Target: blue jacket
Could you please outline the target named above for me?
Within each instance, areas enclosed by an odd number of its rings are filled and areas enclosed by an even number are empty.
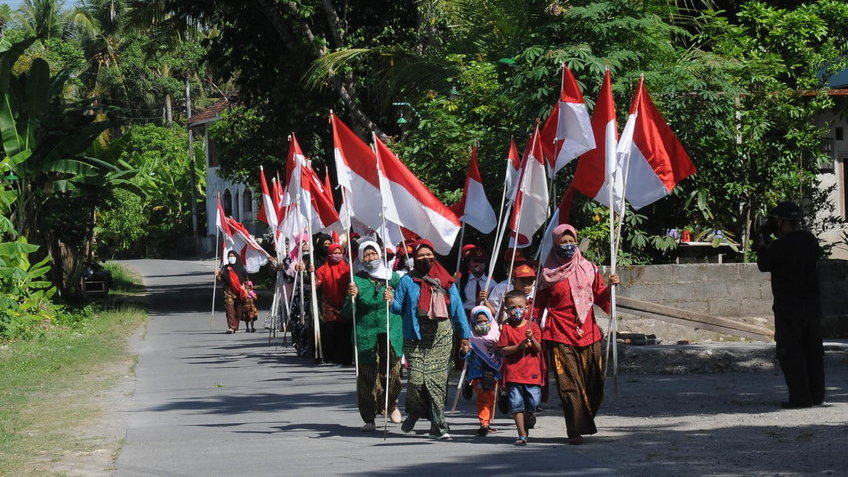
[[[391,307],[391,312],[402,316],[404,339],[415,340],[421,340],[417,314],[417,307],[420,296],[420,288],[409,275],[404,275],[398,284]],[[471,337],[471,332],[460,295],[456,283],[449,288],[450,305],[448,310],[454,329],[461,339],[467,339]]]

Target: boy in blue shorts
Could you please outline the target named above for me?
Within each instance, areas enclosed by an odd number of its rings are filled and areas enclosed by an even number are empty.
[[[542,383],[545,375],[540,341],[541,331],[538,325],[530,319],[531,311],[527,306],[527,298],[523,292],[513,290],[504,295],[504,307],[506,315],[506,322],[502,328],[497,346],[504,356],[503,372],[510,405],[510,413],[513,414],[519,437],[515,442],[514,446],[523,446],[527,444],[528,428],[534,427],[535,419],[533,412],[540,403]]]

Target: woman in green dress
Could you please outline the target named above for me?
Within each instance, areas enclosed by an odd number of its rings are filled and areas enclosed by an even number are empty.
[[[390,380],[388,393],[389,411],[392,422],[401,423],[401,415],[397,407],[398,396],[401,390],[400,371],[400,358],[403,348],[403,336],[401,316],[389,313],[389,338],[391,351],[387,353],[386,327],[387,323],[387,301],[391,301],[390,296],[386,294],[386,279],[391,287],[395,287],[400,278],[397,274],[388,269],[382,259],[379,246],[376,242],[368,240],[359,244],[357,270],[349,287],[348,294],[343,310],[345,316],[354,318],[359,371],[357,382],[357,402],[360,413],[364,423],[362,431],[372,431],[376,429],[375,418],[378,413],[386,412],[385,407],[386,360],[388,355]]]

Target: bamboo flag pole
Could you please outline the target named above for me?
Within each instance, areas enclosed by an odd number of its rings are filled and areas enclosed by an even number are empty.
[[[217,273],[220,265],[219,252],[219,239],[220,231],[216,229],[215,259],[214,266],[215,272],[213,272],[213,283],[212,304],[210,316],[209,321],[209,327],[211,330],[214,326],[213,317],[214,319],[215,305],[215,301],[217,286]]]
[[[462,248],[463,246],[465,229],[466,225],[464,221],[461,221],[462,224],[460,233],[459,244],[457,255],[456,265],[454,275],[456,277],[460,270],[461,263],[462,257]]]
[[[384,389],[384,441],[387,437],[387,428],[390,411],[388,408],[389,402],[390,376],[390,359],[391,345],[390,338],[391,334],[390,325],[390,317],[389,302],[385,300],[386,332],[386,381]],[[379,154],[376,147],[376,135],[372,131],[372,149],[375,154],[378,178],[380,174],[380,165]],[[382,230],[386,231],[385,208],[385,201],[381,192],[381,214]],[[383,259],[385,260],[387,256],[386,242],[389,237],[383,237]],[[389,287],[389,276],[385,281],[386,291]]]
[[[354,352],[355,376],[359,377],[358,343],[356,330],[357,318],[356,296],[351,297],[353,330]],[[350,285],[354,283],[352,246],[352,240],[351,235],[352,231],[351,227],[348,227],[347,232],[347,242],[348,256],[351,261]],[[344,188],[342,188],[342,194],[346,209],[348,218],[352,217],[348,197]],[[357,381],[355,386],[358,386],[358,379]]]

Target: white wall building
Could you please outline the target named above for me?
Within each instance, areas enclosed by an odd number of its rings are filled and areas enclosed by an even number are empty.
[[[189,127],[194,133],[196,141],[203,141],[205,147],[206,179],[206,199],[205,204],[207,221],[202,246],[203,252],[208,253],[214,252],[215,240],[217,233],[215,217],[217,213],[217,198],[220,194],[222,206],[226,215],[232,217],[243,224],[253,235],[264,233],[265,225],[257,221],[257,217],[260,195],[250,187],[244,184],[230,182],[223,179],[217,174],[219,167],[217,152],[214,142],[209,136],[207,126],[211,123],[220,119],[218,114],[231,104],[225,99],[197,113],[188,121]]]

